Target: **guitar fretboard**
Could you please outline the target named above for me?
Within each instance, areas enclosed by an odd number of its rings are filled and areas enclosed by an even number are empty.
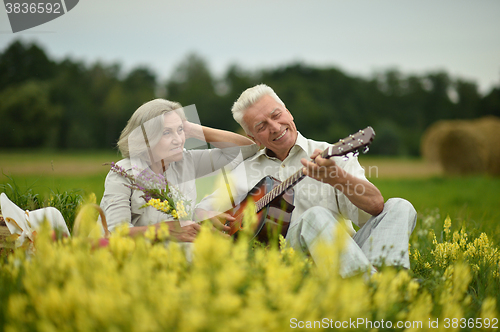
[[[343,139],[326,149],[321,153],[321,157],[327,159],[333,156],[340,156],[345,155],[350,152],[356,151],[361,148],[369,145],[373,139],[375,134],[371,127],[368,127],[355,134]],[[305,175],[302,168],[301,169],[275,187],[255,203],[256,214],[275,199],[281,195],[288,189],[294,186],[303,179]]]
[[[295,185],[305,177],[302,169],[301,169],[275,187],[268,193],[256,202],[256,212],[260,211],[277,197],[281,195],[289,188]]]

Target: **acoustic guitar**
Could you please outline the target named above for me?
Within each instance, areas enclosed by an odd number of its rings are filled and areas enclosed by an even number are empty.
[[[282,182],[271,176],[266,176],[260,180],[240,203],[226,212],[237,219],[225,224],[231,228],[228,234],[237,239],[239,232],[244,228],[242,223],[245,209],[251,200],[255,203],[255,212],[257,216],[257,222],[251,225],[251,231],[253,238],[263,243],[268,243],[270,239],[277,238],[279,234],[286,236],[294,207],[293,205],[294,193],[293,187],[305,177],[302,168]],[[365,154],[368,150],[368,146],[373,141],[375,134],[374,130],[370,126],[350,136],[340,140],[322,152],[321,156],[326,159],[335,156],[345,156],[351,152],[356,156],[362,149]]]

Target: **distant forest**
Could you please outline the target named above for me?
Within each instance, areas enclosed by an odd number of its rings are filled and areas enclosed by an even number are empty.
[[[442,71],[410,76],[390,69],[369,77],[357,77],[347,74],[336,68],[320,68],[301,63],[291,64],[271,69],[249,71],[236,65],[230,65],[221,77],[214,77],[206,61],[198,55],[190,54],[180,63],[171,77],[164,82],[159,81],[155,72],[146,67],[137,67],[125,73],[118,64],[93,63],[87,64],[67,58],[61,61],[51,60],[39,45],[14,41],[0,55],[0,149],[114,149],[120,133],[130,116],[142,103],[157,97],[177,101],[184,105],[196,104],[202,124],[232,131],[241,131],[229,112],[232,104],[243,90],[258,83],[266,83],[276,91],[293,115],[299,131],[307,137],[332,142],[369,125],[375,129],[377,135],[370,151],[375,154],[419,156],[420,137],[429,125],[440,119],[470,119],[490,115],[500,116],[500,84],[482,96],[475,82],[454,78]]]

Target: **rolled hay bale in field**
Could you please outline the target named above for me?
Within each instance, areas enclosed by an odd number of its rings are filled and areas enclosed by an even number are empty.
[[[422,155],[427,159],[431,161],[438,161],[447,174],[463,174],[482,173],[486,172],[493,175],[500,175],[500,138],[498,134],[500,133],[500,119],[493,117],[488,117],[475,120],[458,120],[440,121],[429,128],[423,136],[421,145],[422,149]]]
[[[475,125],[479,132],[483,133],[483,134],[487,141],[486,143],[488,147],[488,156],[486,164],[486,169],[487,173],[496,176],[500,176],[500,118],[493,116],[488,116],[475,121]]]
[[[424,133],[421,140],[421,153],[424,159],[434,163],[440,163],[439,148],[439,142],[441,142],[444,136],[459,123],[465,122],[460,120],[451,121],[447,120],[442,120],[436,122],[430,126],[428,128]]]
[[[482,173],[486,171],[486,166],[488,158],[487,138],[474,127],[472,123],[458,123],[448,129],[437,143],[439,161],[446,173],[451,174],[463,174]]]

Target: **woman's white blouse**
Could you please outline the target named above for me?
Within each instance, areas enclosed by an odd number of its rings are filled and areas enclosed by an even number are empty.
[[[203,150],[183,150],[183,160],[176,162],[172,162],[163,174],[171,184],[175,186],[182,194],[184,198],[191,201],[193,209],[197,199],[195,179],[212,173],[223,167],[228,170],[232,169],[245,159],[255,154],[259,150],[255,144],[250,146]],[[108,223],[108,228],[111,232],[118,224],[127,223],[129,227],[138,226],[145,226],[172,219],[169,215],[159,211],[152,207],[140,208],[146,203],[142,196],[144,192],[128,188],[125,184],[131,184],[130,180],[110,170],[105,181],[105,191],[100,205],[104,212]],[[130,174],[134,174],[133,165],[143,169],[147,169],[147,164],[141,160],[125,158],[116,163]]]

